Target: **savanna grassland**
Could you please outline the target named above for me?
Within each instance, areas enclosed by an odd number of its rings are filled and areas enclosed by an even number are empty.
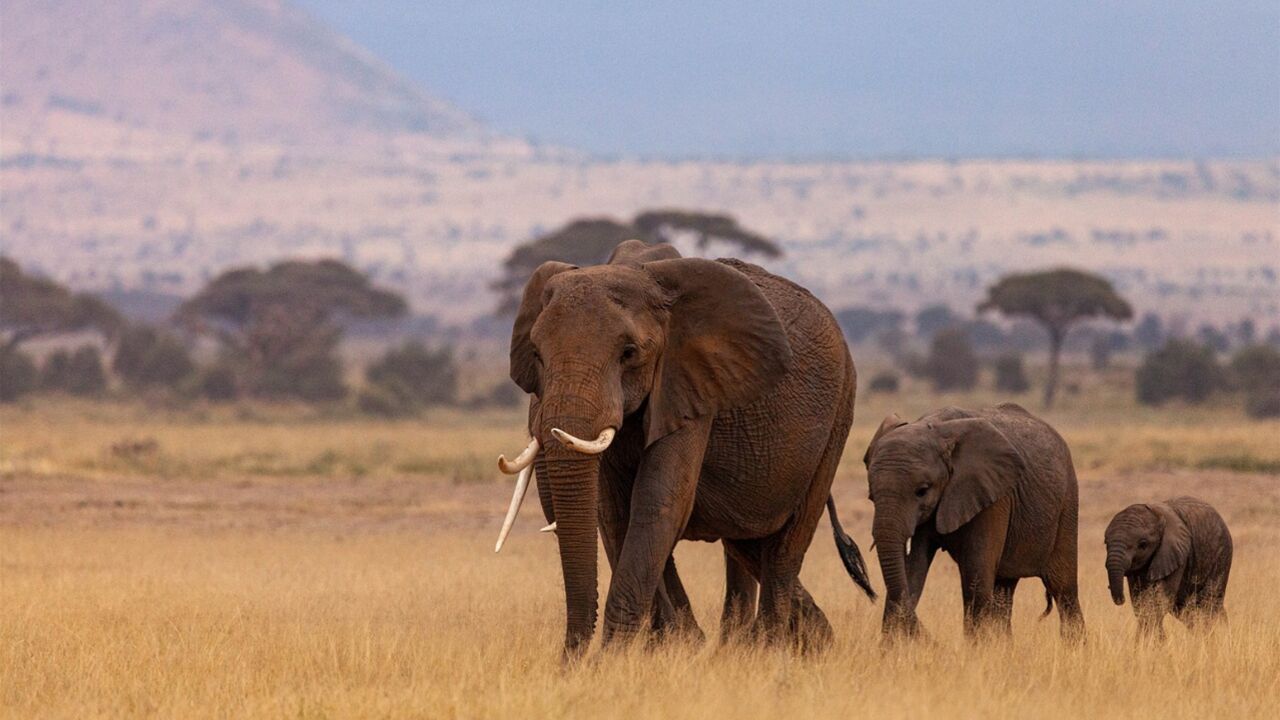
[[[491,551],[511,485],[494,470],[493,457],[523,446],[522,411],[437,411],[420,420],[389,422],[296,408],[245,406],[195,409],[43,400],[0,410],[0,712],[9,717],[922,717],[1264,717],[1280,702],[1280,425],[1246,420],[1237,405],[1137,409],[1121,375],[1087,381],[1048,416],[1072,445],[1081,482],[1081,594],[1089,641],[1079,650],[1058,643],[1056,617],[1038,620],[1044,597],[1038,580],[1019,586],[1013,639],[972,646],[961,637],[958,579],[949,558],[937,561],[919,611],[933,641],[883,649],[879,638],[880,605],[867,602],[844,574],[823,520],[801,576],[836,628],[837,644],[823,655],[800,656],[781,650],[677,642],[592,655],[568,671],[558,664],[564,614],[554,537],[538,534],[537,502],[530,502],[501,556]],[[1136,647],[1132,610],[1111,605],[1103,571],[1102,531],[1111,514],[1130,502],[1195,493],[1219,507],[1235,534],[1236,558],[1227,600],[1231,623],[1208,637],[1192,636],[1170,618],[1168,643]],[[993,396],[936,397],[909,383],[899,396],[864,396],[834,491],[846,526],[860,543],[882,589],[869,535],[871,513],[860,459],[870,434],[889,410],[912,416],[937,405],[993,401]],[[720,550],[713,545],[684,543],[676,554],[702,628],[715,636],[723,583]]]

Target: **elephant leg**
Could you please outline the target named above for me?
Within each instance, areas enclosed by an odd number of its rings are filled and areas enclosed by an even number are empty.
[[[834,637],[829,621],[798,578],[794,582],[794,594],[791,604],[788,631],[792,633],[801,648],[818,648],[829,644]],[[748,622],[754,612],[757,584],[755,580],[761,571],[761,543],[753,541],[725,541],[724,543],[726,551],[726,561],[736,564],[746,574],[739,577],[740,589],[745,595],[744,600],[750,604],[752,611],[744,621],[748,623],[736,630],[749,630],[751,635],[760,636],[764,631],[757,615],[754,625]],[[727,641],[733,637],[721,635]],[[750,585],[746,584],[745,580],[750,580]],[[739,571],[729,571],[735,574]]]
[[[726,577],[726,586],[720,633],[721,642],[726,643],[739,636],[751,626],[756,614],[758,583],[750,568],[735,555],[728,540],[723,542]]]
[[[691,603],[678,574],[673,555],[667,559],[663,572],[663,580],[657,595],[665,601],[663,605],[664,613],[661,617],[655,612],[653,628],[662,635],[675,635],[699,642],[706,639],[693,614]]]
[[[918,529],[911,542],[911,549],[906,558],[906,572],[909,593],[908,608],[914,614],[923,592],[929,569],[938,549],[938,545],[931,536],[927,527]]]
[[[1006,635],[1011,634],[1011,623],[1013,607],[1014,595],[1019,578],[997,578],[994,586],[993,603],[993,618],[998,628]]]
[[[822,456],[807,479],[808,487],[795,516],[765,544],[761,555],[759,624],[769,639],[776,640],[786,633],[804,649],[816,649],[828,646],[833,636],[829,623],[808,594],[799,583],[798,576],[806,553],[812,541],[817,525],[823,514],[833,481],[843,452],[852,418],[851,414],[841,413],[835,417]],[[853,405],[853,390],[849,387],[848,408]],[[803,613],[798,621],[792,619],[800,609]]]
[[[799,650],[818,650],[828,647],[834,640],[834,631],[822,610],[818,607],[809,593],[797,579],[792,604],[792,618],[790,630]]]
[[[1060,634],[1063,640],[1072,643],[1082,643],[1085,638],[1085,626],[1078,595],[1078,528],[1077,513],[1074,507],[1069,507],[1063,514],[1044,580],[1047,593],[1057,602],[1060,621]]]
[[[606,644],[627,639],[638,632],[648,614],[672,552],[690,517],[712,420],[708,418],[692,422],[658,441],[647,450],[640,466],[630,500],[630,511],[624,542],[616,564],[605,605],[604,624],[604,640]]]
[[[964,604],[964,629],[967,636],[973,639],[982,631],[990,627],[998,617],[995,602],[995,590],[996,572],[1006,539],[1011,502],[1011,498],[1004,498],[980,513],[962,529],[953,553],[959,566]]]

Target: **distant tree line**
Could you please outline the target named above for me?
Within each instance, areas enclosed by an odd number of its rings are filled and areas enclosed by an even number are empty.
[[[12,260],[2,258],[3,302],[0,306],[0,402],[10,402],[34,392],[56,392],[85,397],[107,395],[114,379],[121,393],[226,401],[244,398],[338,403],[351,395],[344,365],[337,352],[344,322],[362,318],[393,318],[405,314],[406,304],[398,294],[373,286],[363,274],[336,260],[281,262],[267,269],[237,268],[220,274],[179,307],[168,325],[129,323],[107,304],[89,295],[76,295],[51,280],[26,275]],[[451,347],[430,348],[417,340],[392,348],[366,368],[364,382],[355,396],[357,408],[383,416],[409,416],[431,406],[458,402],[458,367]],[[19,346],[29,339],[91,329],[97,331],[103,341],[73,349],[55,348],[39,363]],[[478,401],[513,404],[519,398],[503,387]],[[201,361],[195,348],[205,338],[217,346],[211,357]]]
[[[1056,393],[1062,351],[1086,352],[1095,371],[1108,369],[1116,352],[1136,351],[1143,356],[1133,379],[1138,402],[1159,405],[1174,399],[1197,404],[1222,391],[1244,394],[1246,411],[1253,417],[1275,417],[1280,411],[1280,328],[1272,327],[1262,339],[1252,318],[1220,327],[1205,323],[1181,337],[1155,314],[1145,314],[1129,333],[1087,320],[1124,321],[1134,314],[1126,301],[1102,278],[1077,271],[1058,270],[1005,277],[992,286],[977,311],[996,310],[1013,320],[1005,328],[978,317],[966,318],[945,305],[928,305],[911,316],[895,308],[847,307],[834,313],[851,344],[871,342],[891,357],[901,372],[929,382],[937,392],[966,391],[977,388],[983,366],[990,366],[995,390],[1014,396],[1030,390],[1022,355],[1027,351],[1046,351],[1049,360],[1043,402],[1051,406]],[[896,392],[901,382],[898,373],[888,369],[869,379],[870,392]]]

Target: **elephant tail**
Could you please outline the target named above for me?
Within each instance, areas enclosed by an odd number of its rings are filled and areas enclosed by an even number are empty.
[[[829,495],[826,505],[832,527],[836,548],[847,571],[853,580],[866,594],[873,601],[877,600],[877,595],[871,584],[861,552],[855,541],[845,532],[839,520],[833,498]]]
[[[1051,612],[1053,608],[1053,597],[1047,587],[1045,590],[1046,607],[1040,617],[1042,619],[1048,616]]]

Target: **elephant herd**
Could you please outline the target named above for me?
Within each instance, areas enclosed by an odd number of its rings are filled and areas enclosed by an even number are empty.
[[[630,241],[618,245],[606,264],[583,268],[547,261],[529,278],[514,322],[510,353],[510,376],[529,396],[529,446],[514,460],[499,457],[500,470],[519,477],[495,551],[507,538],[534,473],[540,505],[559,546],[566,612],[565,657],[576,658],[589,645],[598,623],[597,538],[601,539],[612,573],[604,605],[603,640],[608,646],[644,631],[701,636],[672,554],[680,539],[722,543],[726,586],[720,629],[722,641],[741,635],[820,648],[832,639],[831,625],[797,576],[824,509],[829,516],[840,557],[856,585],[876,599],[860,550],[842,529],[830,491],[853,419],[857,375],[846,341],[830,311],[806,289],[753,265],[730,259],[683,258],[671,245]],[[1064,638],[1082,640],[1084,625],[1077,593],[1078,488],[1069,449],[1055,429],[1015,404],[975,410],[944,408],[907,423],[893,414],[884,420],[864,454],[874,515],[872,530],[886,588],[883,632],[892,639],[922,632],[914,612],[936,551],[949,552],[960,568],[966,634],[1008,630],[1014,591],[1020,578],[1037,577],[1044,583],[1048,611],[1057,603]],[[1123,509],[1106,529],[1107,568],[1113,599],[1123,603],[1123,577],[1128,579],[1141,633],[1159,634],[1166,611],[1195,624],[1220,616],[1231,559],[1231,538],[1219,515],[1200,500],[1180,499]]]

